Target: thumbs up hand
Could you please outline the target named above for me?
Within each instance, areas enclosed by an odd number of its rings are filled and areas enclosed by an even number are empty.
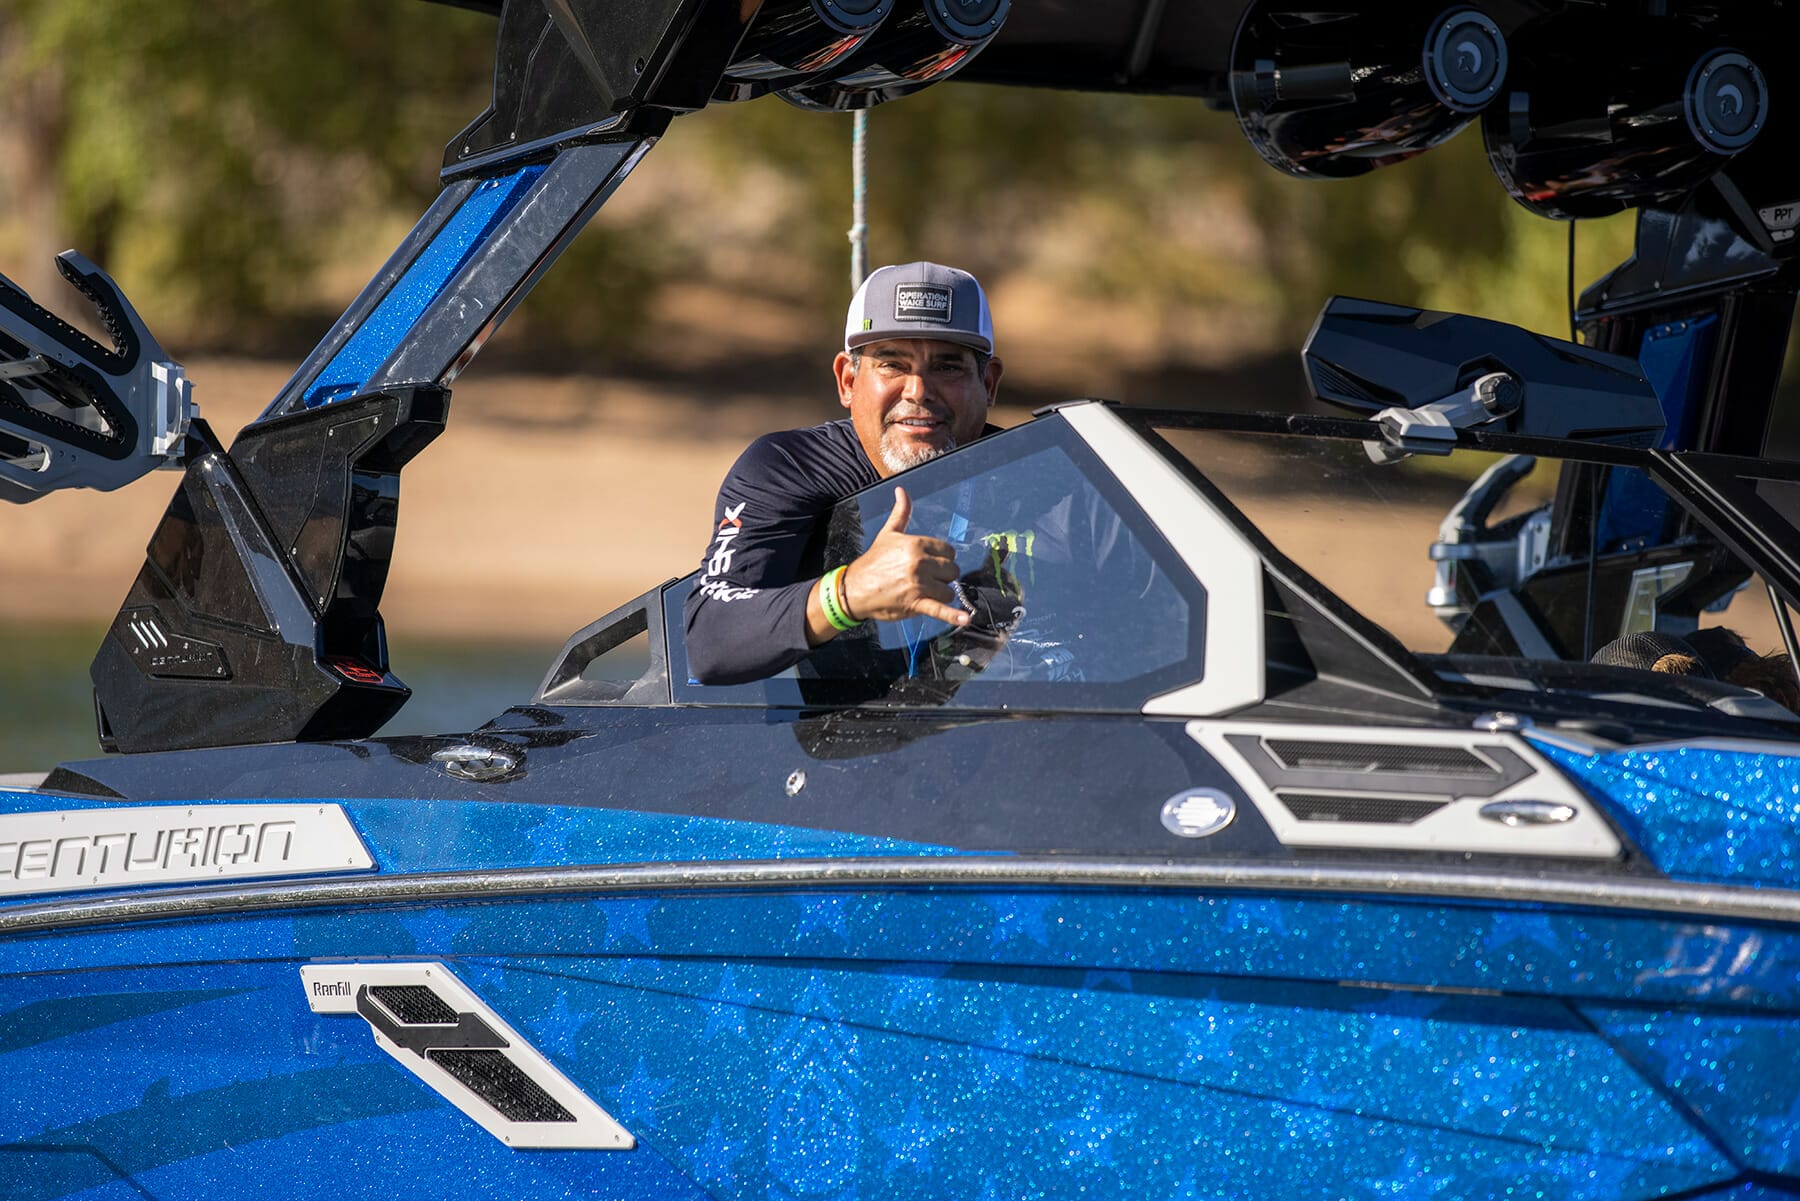
[[[854,618],[893,621],[917,615],[935,618],[956,626],[967,625],[971,614],[953,606],[952,582],[960,576],[953,547],[938,538],[906,534],[912,506],[904,487],[896,487],[893,509],[867,551],[849,564],[843,582],[844,600]]]

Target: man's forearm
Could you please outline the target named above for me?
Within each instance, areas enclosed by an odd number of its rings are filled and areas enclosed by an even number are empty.
[[[709,596],[698,589],[688,597],[684,622],[690,673],[704,684],[727,684],[759,679],[779,672],[804,655],[809,645],[806,637],[810,583],[798,582],[785,588],[761,589],[737,584],[732,592]]]

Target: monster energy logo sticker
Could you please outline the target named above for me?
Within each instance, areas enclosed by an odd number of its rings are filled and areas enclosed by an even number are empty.
[[[255,805],[122,806],[0,815],[0,897],[126,886],[366,870],[373,862],[339,805],[259,804]]]

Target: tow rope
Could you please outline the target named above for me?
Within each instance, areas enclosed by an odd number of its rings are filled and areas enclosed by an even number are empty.
[[[853,292],[860,288],[868,273],[866,193],[867,189],[867,139],[868,109],[856,111],[853,116],[853,224],[847,235],[852,247],[851,262],[851,284]]]

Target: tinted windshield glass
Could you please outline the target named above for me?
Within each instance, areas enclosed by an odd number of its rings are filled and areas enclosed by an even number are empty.
[[[1276,551],[1445,675],[1505,678],[1508,662],[1614,666],[1618,640],[1652,630],[1686,638],[1706,628],[1735,630],[1756,654],[1780,652],[1785,645],[1765,583],[1644,467],[1622,462],[1469,451],[1377,464],[1355,439],[1162,427],[1158,432],[1259,529]],[[1622,687],[1618,678],[1594,673],[1594,689]],[[1581,682],[1563,670],[1558,685]],[[1541,667],[1522,674],[1547,679]]]
[[[1499,457],[1473,454],[1467,459],[1417,458],[1382,467],[1372,464],[1358,442],[1312,438],[1255,436],[1193,430],[1165,430],[1163,435],[1194,463],[1273,544],[1326,587],[1416,651],[1448,651],[1455,632],[1436,615],[1426,599],[1434,584],[1434,565],[1428,553],[1447,514],[1478,474]],[[1490,520],[1503,521],[1549,503],[1554,498],[1560,465],[1546,462],[1528,471],[1509,489]]]
[[[953,545],[961,575],[954,586],[960,606],[976,615],[969,627],[955,628],[931,618],[868,623],[811,653],[783,678],[728,689],[679,684],[676,699],[725,703],[874,703],[961,707],[1137,710],[1151,695],[1199,679],[1205,628],[1205,594],[1119,486],[1061,421],[1050,419],[979,444],[904,474],[840,504],[830,517],[826,564],[848,563],[867,548],[890,515],[896,484],[906,487],[913,506],[907,532],[941,539]]]

